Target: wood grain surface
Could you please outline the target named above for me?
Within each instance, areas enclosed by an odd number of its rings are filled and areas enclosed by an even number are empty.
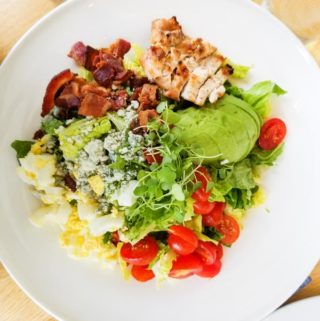
[[[29,28],[35,22],[58,5],[64,1],[61,0],[0,0],[0,15],[1,19],[0,28],[0,62],[2,61],[10,49],[16,42]],[[55,320],[42,310],[27,297],[13,281],[0,263],[0,321],[53,321]],[[311,274],[313,281],[303,289],[299,291],[288,300],[287,303],[316,295],[320,295],[320,262]],[[312,53],[318,58],[320,54],[320,46],[312,45]],[[263,2],[258,0],[255,2]]]

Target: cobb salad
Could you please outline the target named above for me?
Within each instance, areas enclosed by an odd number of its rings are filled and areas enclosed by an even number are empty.
[[[43,205],[30,215],[31,222],[39,228],[52,221],[61,227],[60,242],[72,257],[96,260],[112,267],[118,265],[125,279],[132,277],[138,281],[144,282],[156,278],[159,283],[169,278],[184,278],[194,275],[207,278],[214,278],[221,270],[224,247],[230,247],[239,237],[243,219],[248,209],[263,203],[265,194],[260,184],[262,169],[272,166],[283,150],[286,126],[280,118],[270,118],[271,107],[269,101],[271,95],[281,95],[286,92],[270,80],[261,82],[246,90],[236,86],[232,80],[246,77],[251,68],[234,63],[220,53],[216,47],[200,38],[192,38],[185,34],[176,18],[158,19],[152,22],[150,46],[146,49],[120,38],[105,48],[96,49],[79,41],[73,45],[68,55],[77,65],[77,72],[66,69],[54,76],[47,86],[42,105],[40,129],[36,131],[32,140],[17,140],[12,143],[19,161],[18,174]]]

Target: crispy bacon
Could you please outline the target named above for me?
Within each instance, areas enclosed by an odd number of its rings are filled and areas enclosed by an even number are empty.
[[[84,67],[90,71],[94,71],[96,68],[97,61],[99,56],[99,50],[96,49],[91,47],[92,46],[87,46],[86,49],[86,58],[85,62]]]
[[[93,72],[94,79],[98,82],[97,83],[105,87],[110,87],[115,76],[115,71],[112,67],[112,66],[106,63],[103,64]]]
[[[80,78],[76,78],[66,85],[64,87],[60,95],[72,94],[73,95],[77,97],[80,97],[81,93],[81,87],[86,84],[86,81],[84,79]]]
[[[152,109],[148,109],[150,110],[145,110],[141,111],[138,113],[138,117],[139,125],[144,127],[147,126],[148,122],[153,119],[158,117],[156,110]]]
[[[138,100],[140,103],[139,110],[143,110],[156,107],[157,106],[159,102],[157,99],[157,94],[158,86],[156,85],[148,84],[144,84],[141,91],[140,96],[139,94]]]
[[[80,104],[80,99],[77,97],[71,94],[64,94],[66,95],[61,95],[57,98],[55,100],[55,105],[59,107],[71,109],[72,108],[79,108]]]
[[[80,107],[78,113],[80,115],[87,116],[100,117],[104,116],[107,110],[109,110],[112,106],[110,102],[104,97],[98,95],[94,93],[87,93],[81,102]]]
[[[77,41],[72,47],[69,53],[68,52],[68,57],[72,58],[78,64],[82,66],[84,66],[86,62],[87,52],[87,46],[85,45],[80,41]]]
[[[122,108],[126,106],[126,101],[128,98],[128,94],[126,90],[118,90],[118,91],[114,93],[109,97],[108,96],[108,100],[111,104],[113,110],[117,110]]]
[[[68,69],[67,69],[63,71],[54,76],[50,81],[46,89],[46,92],[43,100],[42,107],[42,111],[41,116],[44,116],[48,114],[54,106],[54,101],[55,97],[58,92],[63,86],[69,82],[74,79],[74,74]]]
[[[112,89],[107,89],[94,83],[90,83],[83,85],[81,88],[81,95],[83,96],[87,94],[88,93],[94,93],[98,95],[103,97],[107,97],[110,96],[111,90]]]
[[[120,84],[123,83],[127,82],[132,76],[133,74],[133,72],[129,70],[124,70],[120,72],[115,76],[115,82],[119,82]]]
[[[142,86],[140,87],[138,87],[134,88],[133,92],[130,98],[131,102],[133,100],[138,100],[138,99],[140,95],[142,90]]]
[[[138,77],[135,75],[130,78],[129,83],[130,87],[134,89],[138,87],[142,87],[145,83],[148,83],[148,78],[146,77]]]
[[[80,89],[84,82],[81,78],[77,78],[72,81],[66,85],[64,87],[62,91],[55,100],[55,105],[59,107],[66,108],[78,108],[80,105],[80,98],[81,94]]]
[[[116,58],[123,58],[124,55],[130,50],[131,46],[131,44],[125,40],[123,39],[117,39],[116,41],[109,46],[110,53]]]
[[[110,54],[108,49],[101,49],[100,51],[99,60],[100,58],[100,63],[97,64],[97,67],[101,66],[99,65],[104,63],[110,66],[116,73],[121,72],[125,69],[124,68],[123,63],[121,58],[116,58]]]

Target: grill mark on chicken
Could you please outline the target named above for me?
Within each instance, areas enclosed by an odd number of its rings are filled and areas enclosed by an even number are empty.
[[[200,106],[208,99],[212,102],[223,96],[225,89],[223,85],[231,73],[229,67],[221,67],[226,59],[217,51],[217,48],[200,38],[192,39],[184,34],[180,25],[175,17],[168,19],[158,19],[152,22],[151,39],[152,46],[146,51],[142,58],[142,65],[148,78],[159,86],[167,97],[178,101],[181,97]]]

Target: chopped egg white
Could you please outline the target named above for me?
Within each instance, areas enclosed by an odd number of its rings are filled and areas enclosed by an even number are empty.
[[[40,193],[40,197],[44,204],[51,204],[60,203],[66,200],[64,195],[65,191],[66,190],[61,187],[49,186],[44,189],[44,193]]]
[[[124,222],[124,218],[122,215],[116,216],[109,214],[92,219],[89,223],[89,227],[90,233],[94,236],[100,236],[106,233],[107,232],[113,232],[119,229],[123,226]]]
[[[34,212],[29,218],[32,223],[36,226],[38,227],[42,227],[45,223],[50,222],[54,222],[58,224],[61,228],[64,228],[64,225],[67,223],[68,219],[72,212],[72,208],[70,204],[67,202],[63,202],[63,203],[46,206],[41,207]]]
[[[92,201],[86,203],[80,200],[77,203],[78,217],[79,215],[80,220],[85,220],[89,221],[97,217],[97,213],[98,207],[97,203]]]
[[[43,190],[48,187],[53,185],[55,182],[54,175],[56,171],[56,165],[55,156],[48,154],[41,154],[37,155],[29,152],[26,157],[20,159],[20,166],[17,170],[20,177],[24,182],[35,187],[35,188],[39,190]]]

